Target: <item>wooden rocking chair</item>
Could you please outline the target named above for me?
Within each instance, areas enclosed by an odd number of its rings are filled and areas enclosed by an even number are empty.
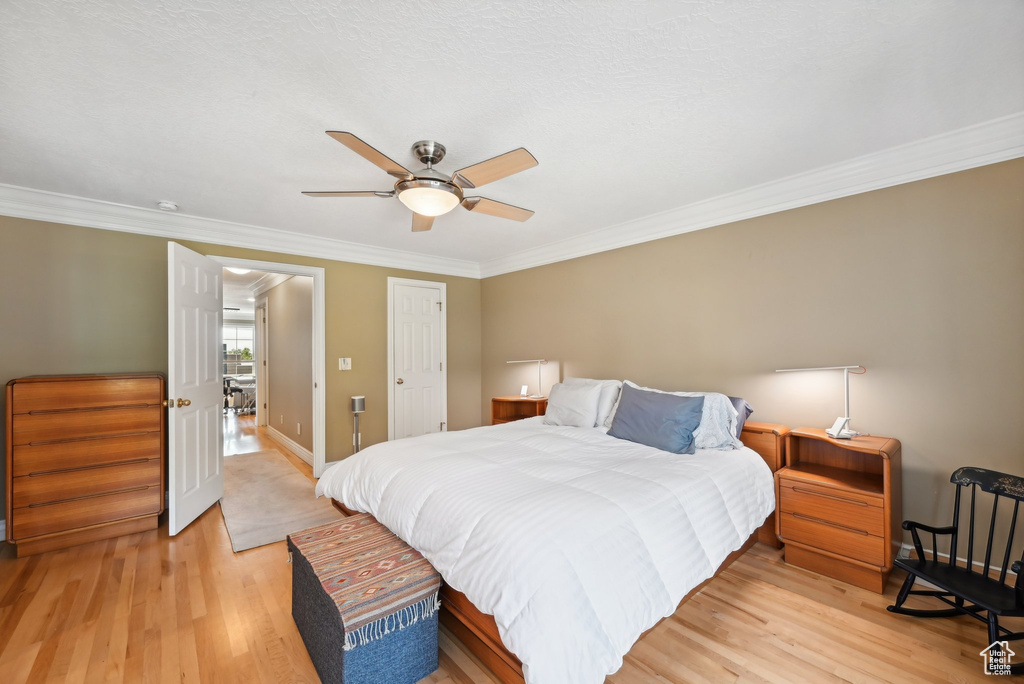
[[[1012,632],[998,624],[999,617],[1024,617],[1024,581],[1022,575],[1024,556],[1014,562],[1012,554],[1018,537],[1023,537],[1017,528],[1017,518],[1024,496],[1024,478],[979,468],[963,467],[951,474],[950,482],[957,484],[952,525],[945,527],[934,527],[911,521],[903,521],[902,528],[911,532],[917,558],[896,558],[895,564],[909,573],[893,605],[886,608],[891,612],[920,617],[949,617],[965,614],[988,623],[988,643],[1024,638],[1024,632]],[[993,545],[998,526],[1007,529],[1007,522],[998,520],[997,513],[1002,499],[1012,500],[1012,513],[1009,517],[1006,547],[999,569],[998,580],[990,576]],[[903,604],[911,594],[937,598],[951,608],[929,610],[905,608]],[[981,534],[987,534],[984,563],[980,571],[974,567],[975,529]],[[976,498],[978,489],[992,496],[991,516],[987,521],[983,512],[976,518]],[[961,525],[960,515],[961,493],[970,487],[970,515],[966,525]],[[967,533],[966,566],[956,564],[958,542],[962,527]],[[939,560],[939,537],[949,537],[949,556],[947,561]],[[936,586],[939,590],[911,590],[918,578]],[[919,531],[931,535],[931,554],[927,553],[922,544]],[[1012,674],[1024,673],[1024,664],[1013,664]],[[1012,584],[1007,582],[1007,571],[1011,568],[1016,577]]]

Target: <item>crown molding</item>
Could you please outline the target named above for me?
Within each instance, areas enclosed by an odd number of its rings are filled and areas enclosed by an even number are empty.
[[[669,210],[479,263],[380,247],[250,225],[130,206],[10,185],[0,184],[0,215],[222,245],[241,246],[259,250],[478,279],[518,271],[870,191],[1004,161],[1024,156],[1024,111],[1007,116]]]
[[[861,193],[1004,161],[1024,156],[1024,111],[1014,114],[741,190],[504,256],[480,263],[481,278],[485,278],[606,251]]]
[[[154,236],[176,240],[186,240],[221,245],[238,246],[265,251],[410,270],[428,273],[476,278],[480,277],[479,266],[476,262],[428,255],[285,231],[264,227],[149,209],[4,184],[0,184],[0,215]]]

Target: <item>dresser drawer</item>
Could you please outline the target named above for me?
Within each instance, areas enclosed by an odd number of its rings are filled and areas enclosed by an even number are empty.
[[[159,377],[140,378],[123,378],[96,380],[66,380],[58,382],[19,382],[14,385],[13,394],[16,414],[40,411],[157,404],[163,400],[163,380]]]
[[[16,540],[34,536],[66,531],[95,524],[137,516],[157,513],[161,510],[162,487],[158,485],[50,504],[38,504],[14,510],[12,538]]]
[[[783,541],[793,541],[882,567],[884,563],[884,541],[882,537],[873,535],[861,527],[855,527],[853,522],[842,524],[815,518],[798,512],[781,511],[779,515],[780,535]]]
[[[880,497],[875,497],[862,493],[818,486],[798,480],[782,478],[780,482],[780,508],[783,512],[796,513],[818,519],[864,530],[875,536],[882,536],[884,532],[884,515]]]
[[[13,450],[13,476],[18,477],[32,474],[66,470],[146,459],[163,457],[163,445],[160,431],[130,435],[85,439],[78,441],[16,446]]]
[[[31,414],[14,414],[13,419],[13,444],[18,445],[79,439],[90,437],[118,435],[157,431],[161,429],[162,405],[138,408],[118,408]]]
[[[154,459],[100,467],[15,477],[12,482],[12,493],[13,507],[17,510],[34,504],[47,503],[80,498],[92,495],[137,488],[141,486],[160,485],[161,469],[161,459]]]

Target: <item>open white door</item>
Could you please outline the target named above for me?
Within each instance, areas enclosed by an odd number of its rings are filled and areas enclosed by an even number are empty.
[[[171,406],[168,410],[169,533],[174,536],[221,498],[224,490],[223,471],[222,411],[223,399],[221,343],[223,314],[222,291],[222,265],[173,242],[168,242],[168,395]]]

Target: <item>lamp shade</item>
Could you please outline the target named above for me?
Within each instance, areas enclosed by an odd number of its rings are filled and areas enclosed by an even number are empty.
[[[431,181],[422,181],[414,180],[400,184],[398,198],[407,207],[419,215],[431,217],[439,216],[453,210],[461,201],[461,197],[446,185]]]
[[[353,413],[360,413],[365,412],[365,396],[361,395],[357,396],[351,396],[351,409]]]

